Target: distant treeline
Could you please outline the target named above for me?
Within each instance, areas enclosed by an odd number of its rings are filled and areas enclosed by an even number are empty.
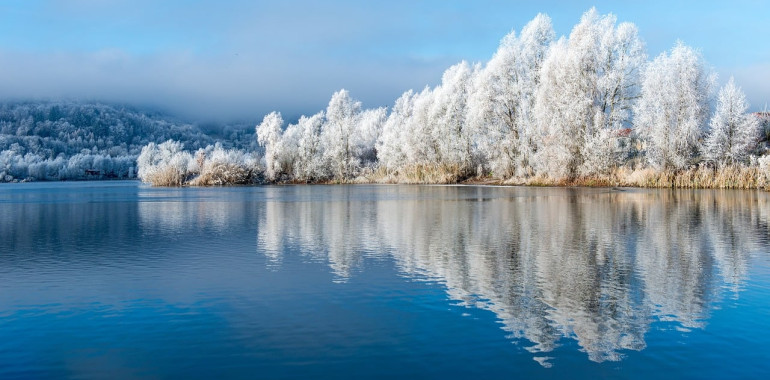
[[[69,102],[19,102],[0,104],[0,182],[32,180],[64,180],[126,178],[136,177],[136,159],[143,147],[152,142],[162,142],[170,139],[184,141],[189,148],[204,147],[222,140],[226,145],[249,149],[256,149],[253,130],[235,127],[219,128],[219,135],[205,134],[199,126],[181,122],[158,114],[142,112],[126,107],[101,104],[84,104]]]

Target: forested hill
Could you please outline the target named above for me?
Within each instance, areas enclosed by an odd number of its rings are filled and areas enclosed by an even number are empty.
[[[97,103],[53,102],[17,102],[13,103],[0,103],[0,182],[18,181],[27,179],[48,180],[122,178],[129,178],[135,175],[136,158],[144,146],[151,142],[159,143],[171,139],[185,143],[185,148],[194,150],[218,142],[228,147],[247,148],[254,140],[254,125],[218,126],[201,126],[183,122],[156,112],[144,112],[130,107]]]

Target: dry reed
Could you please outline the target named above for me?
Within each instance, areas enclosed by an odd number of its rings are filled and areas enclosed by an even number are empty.
[[[143,181],[159,187],[175,187],[182,186],[186,179],[187,173],[169,164],[168,166],[157,168],[148,172],[144,176]]]

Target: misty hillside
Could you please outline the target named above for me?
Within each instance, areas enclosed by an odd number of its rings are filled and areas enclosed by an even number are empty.
[[[171,139],[185,143],[185,148],[195,150],[218,142],[226,147],[249,148],[254,140],[253,125],[197,125],[183,122],[156,112],[145,112],[125,106],[94,103],[54,102],[19,102],[0,104],[0,182],[18,181],[31,178],[52,180],[73,179],[128,178],[134,177],[136,161],[142,147],[152,142],[158,143]]]

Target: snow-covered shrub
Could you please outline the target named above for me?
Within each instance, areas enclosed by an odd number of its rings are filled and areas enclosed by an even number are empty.
[[[183,150],[183,143],[170,140],[161,144],[151,143],[144,147],[137,161],[138,169],[138,178],[155,186],[180,186],[189,184],[195,186],[215,186],[253,183],[263,172],[258,156],[235,149],[225,149],[219,144],[200,149],[196,152],[194,158],[191,153]]]
[[[138,171],[137,176],[141,181],[157,186],[180,186],[184,184],[187,179],[192,173],[191,169],[195,169],[195,162],[192,156],[189,152],[183,151],[183,143],[169,140],[160,144],[151,143],[143,148],[137,160]]]
[[[196,163],[200,168],[200,174],[189,182],[195,186],[216,186],[252,183],[260,169],[258,158],[239,150],[232,149],[228,150],[222,148],[218,143],[213,147],[210,146],[195,153]]]

